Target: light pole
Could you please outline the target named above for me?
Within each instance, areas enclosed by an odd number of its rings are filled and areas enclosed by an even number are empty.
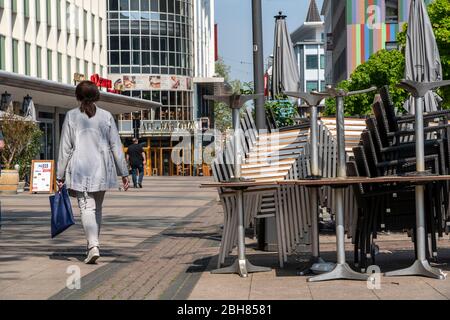
[[[263,45],[262,16],[262,9],[261,0],[252,0],[252,13],[253,35],[253,53],[254,75],[254,85],[255,93],[259,95],[255,100],[256,124],[258,131],[266,130],[266,120],[264,104],[264,68]]]

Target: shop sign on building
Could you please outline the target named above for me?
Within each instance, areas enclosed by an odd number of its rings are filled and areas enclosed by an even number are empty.
[[[185,91],[188,90],[192,90],[192,85],[191,78],[178,76],[162,75],[139,76],[123,75],[118,75],[113,78],[114,87],[123,86],[124,90],[128,91],[131,90],[161,90],[174,91],[181,90]]]
[[[140,131],[141,135],[164,134],[170,134],[182,131],[186,131],[193,132],[199,129],[199,122],[195,121],[175,121],[177,120],[169,121],[152,121],[141,121],[141,127]]]

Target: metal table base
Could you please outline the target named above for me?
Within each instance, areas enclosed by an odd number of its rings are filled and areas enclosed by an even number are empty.
[[[391,272],[385,273],[386,278],[387,277],[413,276],[421,276],[441,280],[445,280],[447,275],[440,270],[431,266],[427,260],[419,261],[421,260],[416,260],[413,265],[408,268]]]
[[[234,263],[231,266],[211,271],[212,274],[238,274],[243,278],[247,278],[249,274],[254,273],[266,272],[270,272],[271,268],[256,266],[251,263],[248,259],[242,260],[236,259]]]
[[[337,264],[335,268],[331,272],[321,275],[314,277],[308,279],[308,282],[317,282],[335,280],[346,280],[367,281],[371,276],[368,274],[359,273],[355,271],[346,263],[342,264]]]

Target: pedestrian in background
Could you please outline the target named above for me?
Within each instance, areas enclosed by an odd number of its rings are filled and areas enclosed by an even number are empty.
[[[5,143],[3,134],[1,130],[0,131],[0,153],[5,147]],[[2,166],[0,162],[0,173],[1,175]]]
[[[143,188],[142,184],[144,176],[144,168],[146,164],[146,155],[142,146],[139,142],[137,138],[133,138],[132,143],[128,148],[127,153],[127,160],[130,164],[132,177],[134,186],[134,188]]]
[[[100,93],[96,85],[89,81],[83,81],[76,87],[76,97],[81,107],[72,110],[67,113],[63,126],[61,137],[57,170],[58,187],[62,188],[65,184],[69,190],[76,194],[81,214],[81,218],[87,241],[87,253],[86,264],[93,264],[100,256],[99,239],[102,217],[102,206],[106,191],[118,187],[117,180],[118,176],[122,177],[123,189],[127,190],[129,186],[128,169],[119,134],[113,116],[108,112],[100,108],[96,104],[100,97]]]

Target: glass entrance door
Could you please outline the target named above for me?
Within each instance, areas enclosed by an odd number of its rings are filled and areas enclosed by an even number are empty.
[[[54,152],[54,126],[53,122],[41,122],[39,123],[41,131],[43,132],[43,136],[41,138],[41,144],[40,159],[43,160],[53,160],[55,159]]]
[[[160,175],[165,176],[171,176],[173,175],[173,171],[171,157],[171,149],[169,148],[161,148],[160,151],[161,167],[161,171]]]

